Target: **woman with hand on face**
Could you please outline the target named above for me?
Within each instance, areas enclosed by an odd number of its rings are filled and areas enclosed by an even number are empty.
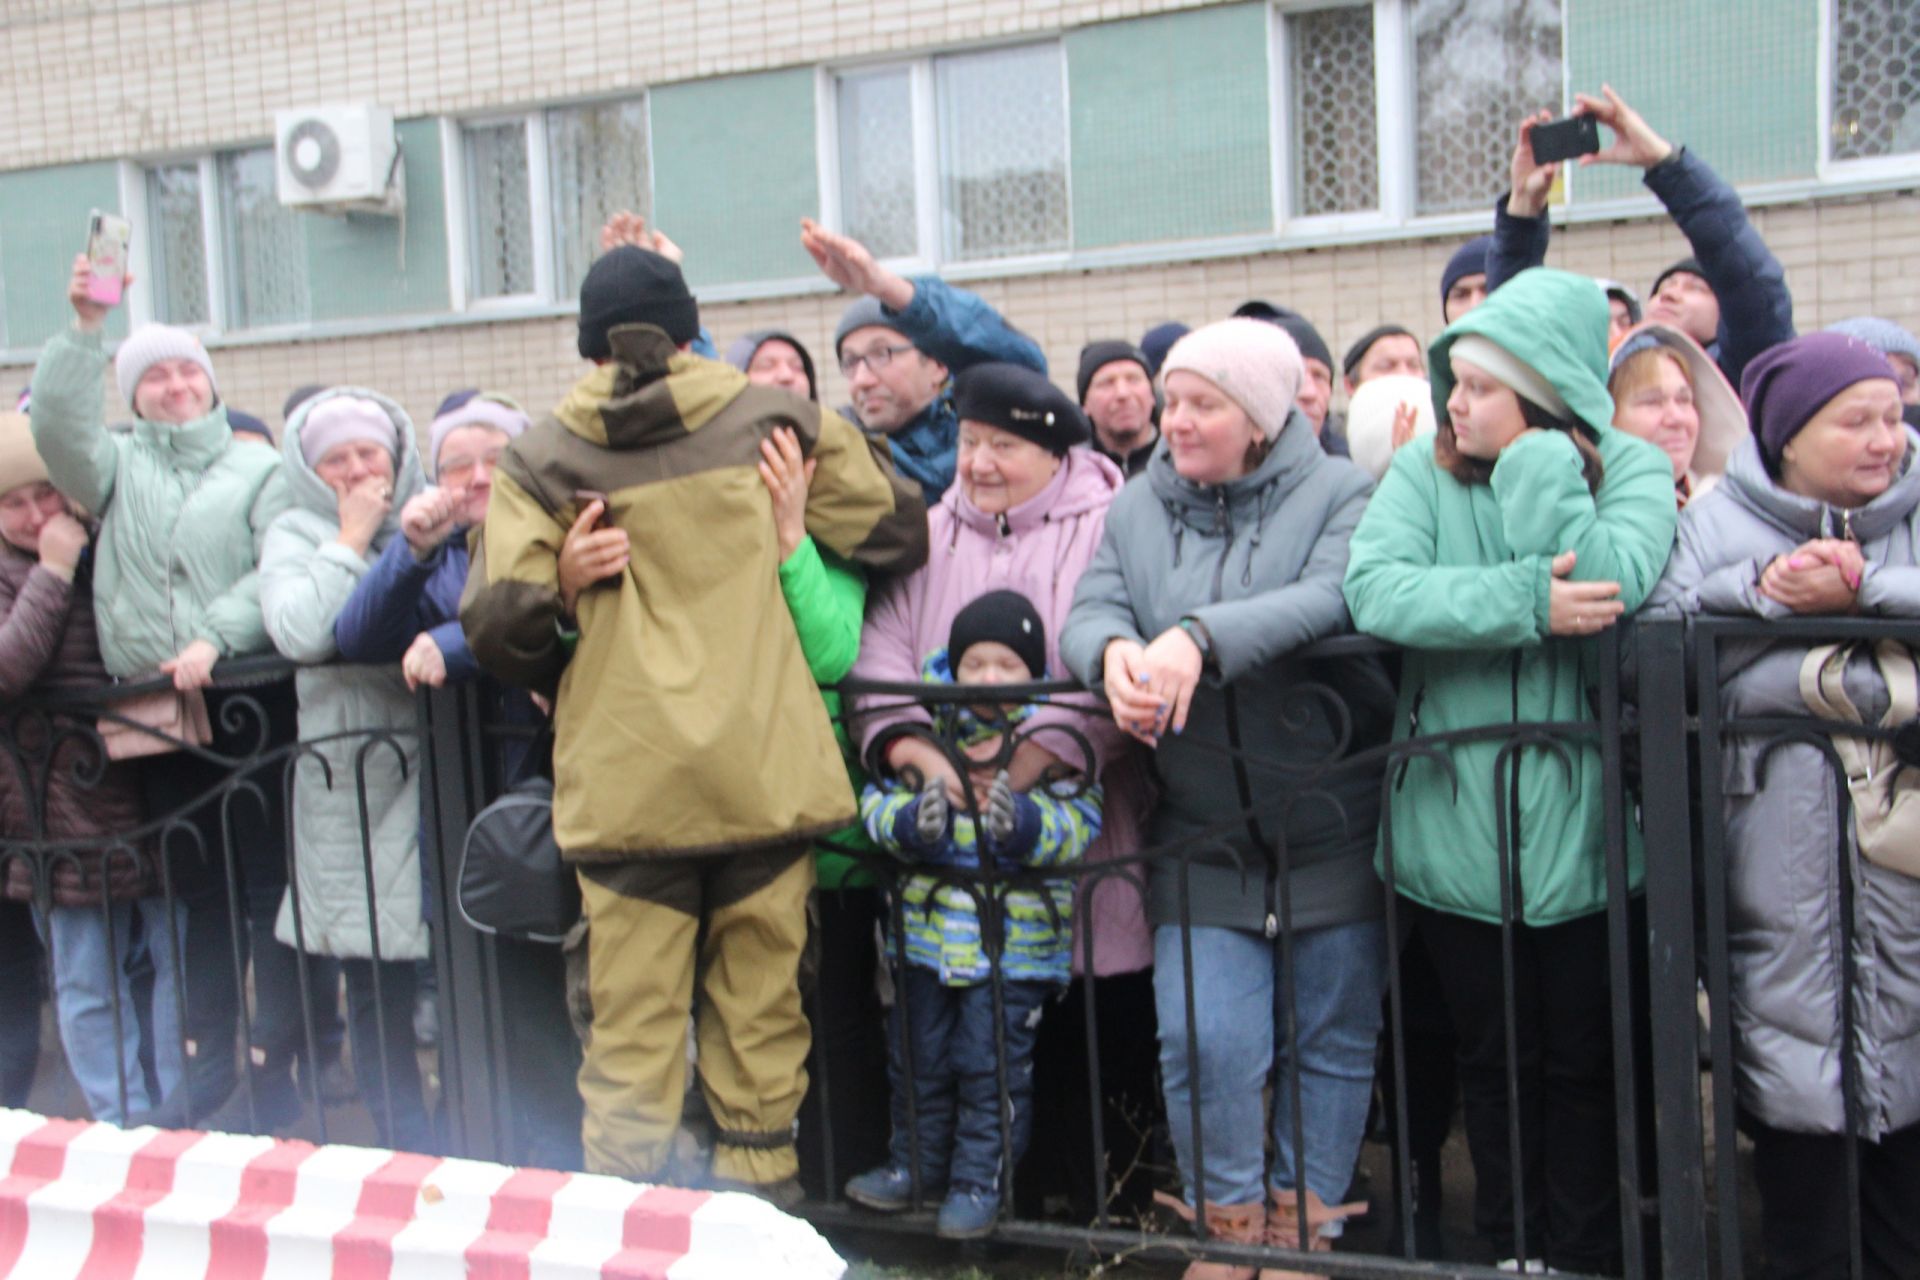
[[[1592,638],[1640,605],[1664,568],[1676,524],[1672,464],[1662,451],[1611,426],[1615,406],[1605,387],[1609,304],[1593,280],[1540,267],[1523,272],[1436,338],[1429,352],[1439,428],[1433,447],[1415,443],[1398,451],[1354,536],[1344,591],[1357,629],[1405,646],[1394,736],[1403,739],[1504,723],[1591,721],[1599,667]],[[1484,1210],[1478,1229],[1501,1249],[1515,1251],[1514,1182],[1523,1176],[1527,1261],[1604,1274],[1620,1265],[1601,756],[1594,744],[1565,739],[1572,769],[1557,753],[1529,747],[1512,760],[1512,795],[1494,793],[1501,739],[1444,744],[1452,768],[1427,756],[1407,756],[1391,792],[1395,890],[1416,914],[1458,1034],[1467,1134]],[[1498,806],[1512,804],[1520,816],[1513,834],[1521,893],[1512,904],[1523,1175],[1510,1168],[1502,987],[1502,861]],[[1637,891],[1642,877],[1639,843],[1629,834],[1629,882]]]
[[[104,327],[109,308],[89,298],[87,259],[76,256],[67,292],[76,324],[48,341],[35,370],[30,413],[35,443],[57,490],[100,519],[94,581],[101,652],[108,674],[125,680],[165,673],[182,692],[205,688],[216,660],[270,651],[260,611],[257,563],[268,527],[290,502],[278,455],[235,442],[207,350],[192,333],[161,325],[142,326],[121,344],[113,363],[118,390],[135,414],[131,431],[107,431],[103,417]],[[184,1085],[146,1119],[181,1128],[211,1113],[234,1088],[241,1000],[235,981],[223,850],[230,838],[244,882],[259,1004],[253,1039],[274,1058],[276,1101],[261,1107],[285,1115],[293,1096],[286,1066],[298,1049],[298,991],[290,957],[271,950],[270,921],[284,878],[284,827],[277,781],[261,781],[267,805],[232,805],[225,825],[218,806],[208,802],[185,816],[200,838],[196,844],[179,833],[167,842],[174,891],[186,905],[187,1037],[198,1045]],[[293,734],[291,701],[277,687],[208,697],[213,752],[243,758],[282,744]],[[231,770],[187,753],[154,756],[143,767],[150,812],[160,816],[228,781]],[[264,726],[247,704],[268,712]]]
[[[1305,373],[1298,347],[1283,329],[1254,319],[1229,319],[1181,337],[1163,362],[1162,444],[1144,474],[1115,499],[1099,551],[1079,584],[1060,648],[1072,671],[1104,688],[1118,725],[1153,749],[1162,794],[1150,826],[1152,845],[1197,840],[1191,854],[1154,863],[1149,898],[1155,957],[1153,976],[1165,1104],[1190,1208],[1222,1239],[1325,1251],[1355,1205],[1342,1204],[1366,1125],[1385,971],[1381,889],[1368,860],[1378,804],[1379,776],[1349,771],[1312,802],[1265,810],[1222,833],[1220,818],[1271,800],[1288,777],[1334,762],[1342,735],[1331,711],[1305,687],[1321,682],[1342,692],[1354,744],[1385,740],[1390,690],[1371,658],[1312,665],[1287,660],[1295,649],[1348,629],[1340,582],[1370,484],[1352,463],[1326,456],[1296,398]],[[1291,943],[1299,1061],[1283,1063],[1267,1117],[1263,1090],[1287,1024],[1282,934]],[[1252,1268],[1196,1262],[1190,1280],[1241,1280]],[[1185,956],[1191,947],[1196,1037],[1190,1045]],[[1197,1091],[1204,1186],[1194,1161],[1193,1096]],[[1245,786],[1228,760],[1237,752],[1249,761]],[[1305,1131],[1293,1123],[1296,1087]]]
[[[1847,849],[1854,883],[1853,968],[1874,978],[1853,991],[1863,1248],[1868,1276],[1920,1275],[1920,1237],[1912,1210],[1920,1201],[1920,879],[1874,860],[1841,830],[1837,779],[1821,747],[1742,735],[1723,753],[1725,808],[1727,843],[1736,1085],[1743,1130],[1752,1138],[1769,1277],[1847,1275],[1848,1241],[1842,1022],[1841,890],[1835,848]],[[1855,338],[1823,331],[1769,349],[1748,365],[1742,390],[1755,433],[1734,455],[1723,484],[1684,511],[1672,560],[1648,603],[1649,615],[1719,614],[1767,619],[1852,615],[1920,619],[1920,438],[1904,425],[1896,374],[1881,354]],[[1829,665],[1863,720],[1876,724],[1893,700],[1889,663],[1913,676],[1911,646],[1880,656],[1868,644],[1821,659],[1808,644],[1741,640],[1721,646],[1721,708],[1726,719],[1823,714],[1806,696],[1807,682]],[[1875,817],[1885,802],[1857,798],[1853,811]]]
[[[385,1145],[412,1151],[433,1150],[413,1047],[414,964],[429,953],[418,861],[419,773],[414,700],[399,667],[339,665],[335,626],[345,605],[399,530],[399,514],[423,487],[412,423],[395,401],[365,389],[340,386],[304,402],[287,425],[282,447],[295,506],[271,528],[261,562],[261,600],[267,630],[283,655],[303,665],[296,678],[301,740],[314,744],[294,764],[295,883],[280,913],[276,935],[310,953],[340,958],[345,972],[357,1078]],[[369,917],[368,859],[376,914]],[[363,851],[363,823],[372,847]]]
[[[100,840],[45,857],[38,871],[24,855],[6,862],[4,891],[9,903],[34,903],[34,929],[49,942],[55,1008],[67,1062],[95,1119],[123,1125],[130,1112],[147,1110],[177,1084],[185,1067],[178,1021],[176,949],[181,910],[160,899],[148,841],[118,844],[144,820],[138,774],[126,763],[108,763],[99,775],[89,740],[72,734],[47,742],[48,724],[29,715],[13,722],[27,769],[0,769],[0,834],[27,842]],[[98,688],[108,683],[95,628],[89,528],[48,480],[24,415],[0,412],[0,699],[7,701],[49,691]],[[134,977],[144,967],[153,975],[149,994]],[[151,1093],[142,1059],[151,1061],[157,1091]]]

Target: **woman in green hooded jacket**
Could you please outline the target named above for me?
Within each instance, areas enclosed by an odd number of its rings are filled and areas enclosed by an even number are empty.
[[[291,503],[276,452],[236,443],[205,346],[190,332],[155,323],[137,328],[120,346],[112,365],[120,395],[135,413],[130,430],[106,429],[101,388],[107,362],[102,336],[109,307],[89,297],[87,258],[75,258],[67,292],[76,324],[47,342],[34,373],[30,414],[35,443],[57,488],[100,519],[94,585],[102,657],[109,675],[128,680],[163,674],[191,697],[210,683],[215,661],[271,651],[260,608],[258,561],[268,527]],[[235,1084],[241,996],[235,981],[227,880],[221,850],[231,844],[241,876],[230,888],[248,913],[257,1013],[251,1046],[267,1055],[266,1075],[255,1070],[256,1115],[229,1111],[221,1121],[231,1128],[271,1127],[298,1112],[288,1068],[306,1045],[293,953],[272,941],[272,922],[285,881],[284,816],[277,770],[269,766],[255,778],[262,803],[198,804],[165,836],[174,896],[185,905],[186,1038],[198,1045],[182,1087],[139,1120],[183,1128],[213,1113]],[[242,759],[262,755],[293,740],[292,690],[280,685],[207,695],[213,752]],[[178,752],[153,756],[142,765],[149,812],[159,818],[229,782],[234,770],[208,759]],[[317,1030],[324,1061],[338,1054],[323,1011]]]
[[[1662,573],[1676,526],[1671,467],[1661,450],[1612,427],[1613,405],[1606,388],[1609,305],[1592,279],[1539,267],[1522,273],[1432,342],[1430,372],[1440,427],[1433,446],[1400,449],[1354,535],[1344,591],[1357,629],[1406,646],[1394,733],[1398,741],[1508,723],[1591,721],[1599,668],[1594,637],[1640,605]],[[1507,805],[1517,872],[1512,914],[1526,1253],[1564,1270],[1607,1272],[1620,1264],[1607,943],[1602,761],[1596,745],[1564,739],[1568,760],[1541,746],[1511,755],[1509,791],[1496,796],[1496,760],[1506,744],[1497,739],[1443,744],[1452,769],[1428,756],[1407,756],[1391,787],[1392,867],[1379,863],[1391,889],[1412,904],[1457,1027],[1468,1142],[1481,1188],[1479,1229],[1506,1252],[1516,1248],[1503,1012],[1499,807]],[[1639,843],[1629,836],[1629,884],[1637,890],[1643,877]]]

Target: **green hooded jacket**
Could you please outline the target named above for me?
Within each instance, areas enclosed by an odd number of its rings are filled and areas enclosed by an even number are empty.
[[[837,685],[851,670],[858,653],[866,596],[866,576],[860,568],[820,548],[808,535],[779,566],[779,581],[811,675],[820,688],[856,796],[867,781],[849,747]],[[862,824],[855,822],[816,841],[816,881],[822,890],[874,885],[872,874],[862,868],[852,851],[876,851]]]
[[[1572,439],[1562,431],[1529,432],[1502,450],[1488,484],[1465,484],[1441,467],[1426,443],[1400,449],[1353,536],[1344,592],[1357,629],[1406,646],[1396,714],[1395,740],[1520,721],[1592,721],[1598,645],[1549,635],[1550,562],[1564,550],[1577,552],[1573,578],[1617,582],[1629,614],[1646,598],[1664,569],[1677,525],[1670,464],[1661,449],[1610,427],[1613,403],[1605,388],[1608,308],[1601,290],[1588,278],[1542,268],[1526,271],[1435,339],[1429,351],[1434,398],[1441,423],[1454,382],[1448,352],[1460,334],[1479,333],[1531,366],[1554,386],[1598,449],[1605,471],[1598,496],[1589,492]],[[1391,789],[1394,888],[1434,909],[1497,923],[1501,909],[1495,776],[1500,740],[1446,745],[1454,773],[1433,758],[1411,757]],[[1551,750],[1530,747],[1519,753],[1513,811],[1517,813],[1520,892],[1516,919],[1541,927],[1600,911],[1606,903],[1601,756],[1595,746],[1569,743],[1571,774]],[[1636,888],[1644,871],[1637,833],[1629,830],[1629,877]]]
[[[99,334],[67,331],[48,340],[34,373],[30,414],[35,442],[57,490],[102,520],[93,585],[101,649],[107,670],[118,678],[150,673],[197,638],[209,641],[223,658],[263,652],[272,648],[262,620],[257,566],[269,525],[292,504],[276,450],[234,440],[223,403],[201,418],[178,426],[136,420],[128,431],[109,431],[103,423],[103,381],[107,360]]]

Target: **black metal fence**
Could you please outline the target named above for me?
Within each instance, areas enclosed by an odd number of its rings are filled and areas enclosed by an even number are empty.
[[[1130,1142],[1109,1131],[1099,1001],[1080,1001],[1089,1212],[1071,1220],[1019,1212],[1018,1170],[1007,1164],[996,1240],[1139,1257],[1195,1257],[1349,1277],[1495,1275],[1488,1267],[1433,1260],[1419,1238],[1409,1105],[1408,1002],[1401,965],[1409,905],[1397,892],[1396,858],[1420,833],[1393,829],[1390,798],[1413,762],[1444,772],[1460,743],[1495,743],[1499,925],[1511,1202],[1499,1209],[1517,1261],[1554,1261],[1553,1242],[1531,1238],[1526,1169],[1536,1135],[1521,1132],[1522,1080],[1515,950],[1524,915],[1515,808],[1522,758],[1563,762],[1597,751],[1601,765],[1619,1274],[1739,1277],[1755,1265],[1759,1242],[1739,1174],[1744,1155],[1729,926],[1723,775],[1729,750],[1768,752],[1772,742],[1823,744],[1839,733],[1891,740],[1894,730],[1790,714],[1726,715],[1720,695],[1730,650],[1745,664],[1759,647],[1894,638],[1920,647],[1920,624],[1855,620],[1643,622],[1597,644],[1591,717],[1426,734],[1397,742],[1370,731],[1341,681],[1357,661],[1390,670],[1396,655],[1363,636],[1332,642],[1286,660],[1298,669],[1281,722],[1314,710],[1323,731],[1312,751],[1278,762],[1242,748],[1241,725],[1211,750],[1239,801],[1200,829],[1120,859],[1062,867],[941,867],[930,874],[976,904],[991,972],[999,1097],[1008,1095],[1000,914],[1008,896],[1071,880],[1083,920],[1092,885],[1109,882],[1145,892],[1153,874],[1175,877],[1189,1079],[1194,1079],[1190,1184],[1207,1185],[1200,1077],[1188,878],[1197,851],[1245,835],[1268,863],[1241,867],[1251,885],[1277,885],[1269,934],[1279,953],[1275,1055],[1300,1063],[1288,816],[1317,805],[1347,824],[1355,778],[1378,792],[1388,953],[1379,1095],[1390,1185],[1371,1199],[1391,1248],[1326,1253],[1220,1240],[1205,1224],[1151,1223],[1113,1206],[1154,1135]],[[152,993],[156,967],[178,973],[170,1018],[156,1018],[151,997],[130,1011],[114,985],[109,1018],[117,1042],[131,1019],[180,1034],[188,1121],[206,1118],[193,1090],[236,1093],[222,1116],[255,1129],[296,1122],[320,1140],[403,1135],[410,1047],[390,1044],[393,964],[382,964],[374,838],[365,819],[368,776],[409,771],[407,746],[417,746],[422,864],[442,1027],[418,1094],[435,1146],[456,1154],[530,1163],[528,1079],[513,1062],[528,953],[467,927],[454,900],[457,860],[470,822],[503,785],[502,745],[537,731],[504,720],[479,686],[423,693],[416,728],[366,731],[303,744],[292,735],[289,666],[260,658],[220,668],[212,740],[146,769],[145,820],[110,839],[49,836],[50,789],[83,796],[113,779],[96,721],[138,688],[43,697],[11,709],[0,748],[19,801],[0,859],[21,864],[43,926],[63,871],[105,882],[116,863],[139,872],[173,924],[136,941],[149,955],[123,990]],[[323,1098],[316,1081],[340,980],[303,946],[292,810],[297,771],[318,762],[330,785],[358,795],[372,947],[352,1022],[379,1042],[353,1054],[370,1112]],[[282,890],[292,898],[298,1043],[267,1047],[299,1056],[303,1118],[289,1122],[254,1092],[255,1039],[268,986],[248,926]],[[821,1194],[803,1209],[824,1225],[930,1233],[929,1213],[877,1216],[837,1199],[851,1169],[834,1149],[832,1114],[850,1095],[818,1052],[811,1069]],[[1067,685],[972,691],[946,686],[866,686],[854,721],[910,706],[1076,703]],[[1854,915],[1859,859],[1844,837],[1832,851],[1839,894],[1837,1044],[1855,1044]],[[1863,1276],[1857,1062],[1842,1052],[1850,1275]],[[880,852],[856,855],[889,894],[887,942],[896,971],[905,964],[903,881],[929,871]],[[1307,1126],[1298,1070],[1268,1103],[1289,1110],[1293,1169],[1304,1169]],[[130,1070],[152,1085],[160,1074],[150,1036],[141,1058],[114,1066],[119,1112],[139,1118]],[[1084,776],[1094,751],[1085,734],[1052,729],[1049,746]],[[111,922],[117,899],[103,888],[98,898],[109,969],[130,970]],[[1645,893],[1629,892],[1634,831],[1644,834]],[[565,1000],[556,955],[532,989]],[[1826,746],[1841,815],[1849,813],[1846,770]],[[901,1015],[893,1025],[899,1069],[912,1080]],[[1090,928],[1075,941],[1087,974],[1098,958]],[[979,816],[981,799],[969,780],[958,812]],[[917,729],[959,763],[955,738]],[[1000,1106],[1001,1151],[1011,1148],[1013,1116]],[[245,1009],[227,1039],[208,1023]],[[1314,1233],[1300,1204],[1292,1230],[1304,1241]],[[203,786],[168,796],[163,784],[198,778]],[[1225,689],[1229,726],[1241,715]],[[1054,782],[1063,796],[1085,783]]]

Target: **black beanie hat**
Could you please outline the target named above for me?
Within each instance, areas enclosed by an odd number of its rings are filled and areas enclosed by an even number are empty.
[[[690,344],[699,333],[698,308],[679,267],[662,255],[625,244],[605,253],[592,264],[581,287],[578,346],[581,357],[592,360],[610,357],[609,330],[622,324],[647,323],[664,330],[676,345]]]
[[[991,362],[967,367],[955,380],[953,407],[958,419],[975,421],[1010,432],[1060,455],[1090,439],[1090,430],[1078,406],[1042,374],[1021,364]]]
[[[1331,373],[1335,367],[1330,349],[1315,327],[1301,313],[1260,300],[1246,302],[1232,314],[1236,318],[1252,318],[1276,325],[1293,338],[1303,359],[1318,360]]]
[[[1121,339],[1093,341],[1085,346],[1080,353],[1077,377],[1077,395],[1079,404],[1084,406],[1090,383],[1100,370],[1108,364],[1123,361],[1131,361],[1139,365],[1151,381],[1153,371],[1146,355],[1136,346]]]
[[[1354,376],[1355,371],[1373,345],[1388,336],[1400,336],[1415,337],[1408,328],[1395,324],[1383,324],[1365,334],[1350,347],[1343,358],[1342,369],[1344,376],[1350,379]]]
[[[1686,257],[1667,267],[1656,277],[1648,296],[1651,297],[1658,292],[1663,282],[1669,277],[1675,274],[1691,274],[1706,282],[1706,276],[1699,262],[1694,257]]]
[[[1440,286],[1440,297],[1444,308],[1452,288],[1463,277],[1477,274],[1484,275],[1488,272],[1488,261],[1493,242],[1492,236],[1484,234],[1470,239],[1458,247],[1450,257],[1443,270]]]
[[[288,396],[283,404],[282,415],[283,423],[290,421],[295,410],[302,404],[328,387],[322,384],[308,384],[296,388]]]
[[[1046,672],[1046,645],[1044,624],[1033,605],[1023,594],[1009,590],[997,590],[980,596],[960,610],[951,624],[947,650],[949,669],[957,676],[961,658],[971,645],[984,641],[998,642],[1013,650],[1025,663],[1034,680],[1043,680]]]

